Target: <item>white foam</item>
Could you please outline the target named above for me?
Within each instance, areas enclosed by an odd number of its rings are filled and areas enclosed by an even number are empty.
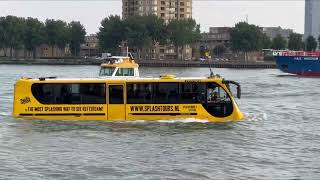
[[[166,120],[157,120],[157,122],[171,123],[175,123],[179,122],[180,123],[195,123],[193,122],[202,123],[208,123],[209,121],[204,119],[188,118],[184,118],[186,119],[182,119]]]
[[[10,116],[12,114],[9,112],[0,112],[0,116]]]
[[[244,117],[245,121],[248,121],[254,122],[261,121],[266,121],[267,119],[267,114],[263,112],[264,113],[257,113],[253,114],[249,113],[244,113],[245,119]]]
[[[142,123],[140,124],[147,123],[155,123],[153,122],[160,123],[196,123],[194,122],[201,123],[208,123],[209,121],[205,119],[188,118],[184,118],[186,119],[173,119],[169,120],[171,119],[163,120],[136,120],[130,121],[132,120],[128,121],[112,121],[112,122],[129,123],[139,124]]]

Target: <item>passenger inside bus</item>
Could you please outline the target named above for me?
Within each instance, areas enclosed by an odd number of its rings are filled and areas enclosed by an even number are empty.
[[[218,97],[218,93],[216,91],[216,87],[214,85],[210,84],[208,84],[207,93],[207,101],[208,103],[213,101],[217,101]]]
[[[217,102],[219,100],[218,97],[218,92],[214,91],[212,96],[211,99],[212,102]]]

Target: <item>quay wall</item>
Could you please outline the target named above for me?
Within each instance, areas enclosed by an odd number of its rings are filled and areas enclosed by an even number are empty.
[[[276,68],[275,62],[271,61],[267,62],[263,61],[259,62],[255,62],[233,61],[207,61],[203,62],[197,61],[176,61],[172,60],[168,61],[164,60],[165,61],[137,61],[141,67],[147,67],[208,67],[210,66],[214,68],[228,68],[251,69],[267,69]],[[91,59],[18,59],[0,58],[0,64],[35,65],[99,65],[105,62],[105,60]]]

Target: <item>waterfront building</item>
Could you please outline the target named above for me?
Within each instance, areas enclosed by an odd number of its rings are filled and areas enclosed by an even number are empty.
[[[102,55],[99,47],[99,42],[98,38],[96,34],[92,34],[88,36],[85,36],[85,43],[81,44],[80,47],[80,56],[83,57],[94,57]]]
[[[167,23],[174,19],[183,19],[192,18],[192,0],[122,0],[122,17],[125,18],[136,15],[142,15],[140,16],[149,15],[155,15],[163,19]],[[187,45],[181,48],[178,53],[178,48],[171,45],[169,46],[162,46],[157,43],[149,47],[143,48],[137,59],[150,60],[178,60],[176,59],[190,60],[192,57],[192,49],[190,45]]]
[[[214,56],[214,49],[218,46],[224,48],[224,50],[228,50],[227,49],[230,45],[231,36],[230,35],[231,27],[210,27],[209,30],[209,32],[201,33],[201,40],[193,45],[194,56],[198,58],[204,56],[204,51],[208,52],[211,55],[209,56]]]
[[[277,35],[281,35],[284,38],[288,40],[289,37],[292,32],[293,34],[293,30],[291,29],[284,29],[280,27],[262,27],[262,32],[264,33],[271,39],[275,38]]]
[[[39,58],[61,58],[70,55],[70,50],[68,44],[65,48],[61,48],[57,46],[53,46],[53,47],[47,44],[41,44],[40,46],[36,47],[36,57]]]
[[[230,27],[210,27],[208,33],[202,33],[200,43],[201,41],[202,45],[209,49],[214,49],[214,47],[220,44],[223,45],[225,45],[229,43],[231,38],[230,33],[230,32],[232,28]]]
[[[61,58],[67,56],[71,54],[68,45],[64,48],[60,48],[57,46],[50,46],[47,44],[42,44],[38,46],[37,46],[35,50],[35,52],[26,50],[27,49],[15,49],[5,48],[1,50],[0,51],[0,58],[1,56],[6,57],[10,57],[10,54],[12,54],[12,57],[15,58],[21,59],[40,58]]]
[[[305,38],[306,38],[311,35],[317,39],[319,39],[318,38],[320,34],[320,1],[318,0],[305,0],[305,33],[304,31]]]

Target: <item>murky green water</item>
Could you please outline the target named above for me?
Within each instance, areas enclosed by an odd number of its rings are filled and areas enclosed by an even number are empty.
[[[51,121],[34,121],[11,118],[13,85],[15,80],[23,76],[29,76],[33,77],[57,75],[61,77],[95,77],[100,67],[92,66],[34,66],[0,65],[0,179],[42,179],[174,179],[319,179],[320,175],[320,99],[320,78],[307,78],[285,75],[276,69],[254,70],[213,69],[218,73],[231,80],[240,81],[243,91],[243,98],[239,101],[240,109],[247,115],[244,122],[228,124],[197,123],[191,119],[179,121],[145,122],[144,121],[128,122],[73,122]],[[152,76],[164,73],[171,73],[180,76],[200,76],[208,74],[208,69],[202,68],[141,68],[141,76]]]

